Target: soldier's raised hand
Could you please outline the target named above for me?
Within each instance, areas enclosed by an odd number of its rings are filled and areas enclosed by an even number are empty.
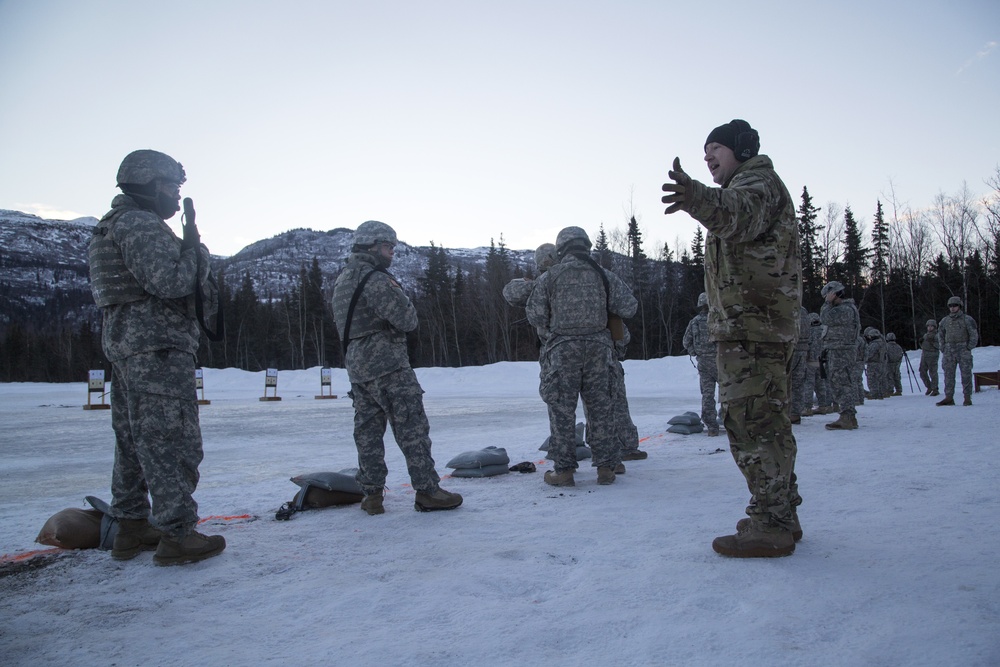
[[[675,183],[663,183],[662,190],[673,194],[662,196],[662,202],[666,204],[670,204],[665,211],[665,214],[671,214],[686,208],[690,202],[686,200],[686,196],[693,180],[682,168],[678,157],[674,157],[673,167],[668,173],[668,175]]]

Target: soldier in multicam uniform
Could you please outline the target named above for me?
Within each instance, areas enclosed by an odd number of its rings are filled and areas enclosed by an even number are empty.
[[[901,370],[900,366],[902,362],[904,354],[904,350],[896,341],[895,334],[890,332],[885,335],[887,362],[887,370],[886,389],[892,389],[891,393],[887,393],[887,396],[902,396]]]
[[[926,322],[926,332],[921,341],[921,357],[919,367],[920,378],[926,388],[925,395],[934,396],[939,395],[939,383],[938,364],[940,349],[937,334],[937,322],[931,319]]]
[[[869,392],[872,399],[881,400],[890,394],[887,381],[887,354],[886,345],[881,333],[874,327],[865,328],[864,336],[866,340],[865,358],[866,366],[866,374]]]
[[[385,461],[384,435],[388,423],[405,458],[415,498],[415,510],[426,511],[455,509],[462,504],[462,496],[442,489],[432,456],[428,422],[423,404],[423,391],[409,362],[405,334],[416,329],[418,322],[416,310],[392,275],[386,270],[392,263],[397,237],[391,226],[378,221],[365,221],[355,231],[351,256],[335,281],[332,308],[345,352],[344,359],[350,382],[354,411],[354,433],[359,465],[356,478],[365,495],[360,507],[371,516],[384,513],[383,492],[388,471]]]
[[[948,299],[949,314],[942,319],[938,327],[938,343],[941,351],[945,380],[944,384],[945,398],[935,404],[940,406],[954,405],[954,399],[956,365],[960,368],[964,395],[963,405],[972,406],[973,381],[972,376],[973,361],[972,350],[978,345],[978,333],[975,320],[963,312],[963,305],[960,297],[953,296]]]
[[[821,294],[825,300],[820,313],[825,371],[833,401],[837,405],[841,414],[837,420],[824,426],[830,430],[852,430],[858,428],[856,416],[857,395],[854,374],[856,363],[856,343],[860,328],[859,315],[853,299],[845,298],[845,288],[841,282],[831,281],[821,289]]]
[[[702,292],[697,299],[698,314],[688,323],[682,341],[688,354],[696,357],[702,401],[701,418],[705,425],[708,436],[718,436],[720,431],[716,406],[716,394],[718,382],[717,355],[717,345],[710,337],[708,327],[708,298],[706,293]]]
[[[800,307],[799,335],[794,348],[790,376],[790,390],[791,394],[790,407],[790,421],[794,424],[800,424],[803,412],[804,396],[803,392],[806,380],[810,335],[810,325],[808,312],[804,307]]]
[[[587,440],[593,451],[592,465],[597,467],[598,483],[605,485],[615,482],[615,471],[621,463],[621,450],[614,433],[614,412],[611,375],[614,371],[614,340],[609,326],[612,316],[626,318],[634,314],[637,304],[628,287],[612,272],[602,268],[588,255],[592,243],[585,231],[578,227],[567,227],[560,231],[556,240],[558,263],[539,277],[526,307],[528,321],[538,329],[544,342],[541,354],[548,358],[541,368],[539,393],[549,408],[550,426],[549,454],[554,462],[554,469],[546,472],[543,481],[554,486],[575,486],[574,473],[577,467],[575,440],[576,405],[582,397],[587,419]]]
[[[123,158],[116,180],[123,193],[113,198],[111,210],[96,224],[88,249],[92,293],[103,314],[102,347],[112,366],[111,395],[112,425],[116,438],[110,515],[118,520],[118,532],[113,542],[112,557],[121,560],[133,559],[140,551],[155,548],[154,562],[161,566],[199,561],[222,553],[226,543],[222,536],[206,536],[194,530],[199,518],[193,494],[197,486],[203,453],[195,383],[196,356],[201,336],[194,295],[200,289],[209,318],[218,309],[218,286],[210,267],[209,250],[201,244],[193,221],[184,227],[183,239],[177,237],[166,223],[179,209],[179,189],[186,179],[182,166],[169,156],[153,150],[138,150]]]
[[[788,414],[790,369],[794,345],[797,339],[801,304],[801,265],[794,203],[767,155],[758,155],[759,137],[746,121],[736,120],[713,129],[705,143],[705,160],[714,180],[722,188],[712,188],[694,180],[682,170],[677,157],[668,176],[675,182],[663,184],[667,215],[683,209],[708,230],[705,241],[706,290],[710,307],[708,319],[711,336],[718,344],[718,366],[723,420],[735,461],[745,477],[752,497],[745,518],[737,523],[737,534],[715,538],[712,549],[723,555],[742,557],[786,556],[794,552],[795,540],[801,536],[796,507],[800,502],[794,469],[797,448]]]

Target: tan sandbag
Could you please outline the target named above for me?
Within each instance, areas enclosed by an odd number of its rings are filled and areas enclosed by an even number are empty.
[[[37,543],[68,549],[90,549],[99,547],[102,513],[95,509],[89,509],[67,508],[55,514],[47,520],[36,538]]]
[[[341,505],[360,503],[363,499],[364,495],[341,491],[333,491],[313,486],[309,486],[300,490],[299,494],[305,492],[305,496],[301,504],[303,508],[315,509]],[[295,500],[298,501],[298,494]]]

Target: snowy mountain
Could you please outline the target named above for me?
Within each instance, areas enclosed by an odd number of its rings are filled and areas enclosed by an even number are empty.
[[[98,219],[89,217],[68,221],[46,219],[16,211],[0,209],[0,326],[18,322],[44,326],[60,323],[76,328],[80,323],[96,317],[96,309],[91,298],[88,279],[87,250],[91,229]],[[235,289],[248,271],[259,296],[277,298],[296,284],[302,267],[309,269],[315,256],[320,265],[326,285],[330,285],[350,251],[353,229],[337,228],[329,231],[294,229],[254,243],[232,256],[214,258],[216,272],[224,272],[228,284]],[[402,241],[397,247],[392,271],[408,289],[416,289],[431,250],[428,246],[413,247]],[[447,250],[450,264],[468,272],[484,265],[489,248]],[[509,251],[514,264],[525,269],[533,259],[533,250]]]

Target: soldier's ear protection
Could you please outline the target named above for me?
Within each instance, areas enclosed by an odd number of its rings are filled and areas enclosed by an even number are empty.
[[[735,131],[735,138],[733,151],[737,159],[742,162],[754,157],[758,154],[760,145],[758,132],[751,127],[749,123],[741,119],[734,119],[729,123]]]

